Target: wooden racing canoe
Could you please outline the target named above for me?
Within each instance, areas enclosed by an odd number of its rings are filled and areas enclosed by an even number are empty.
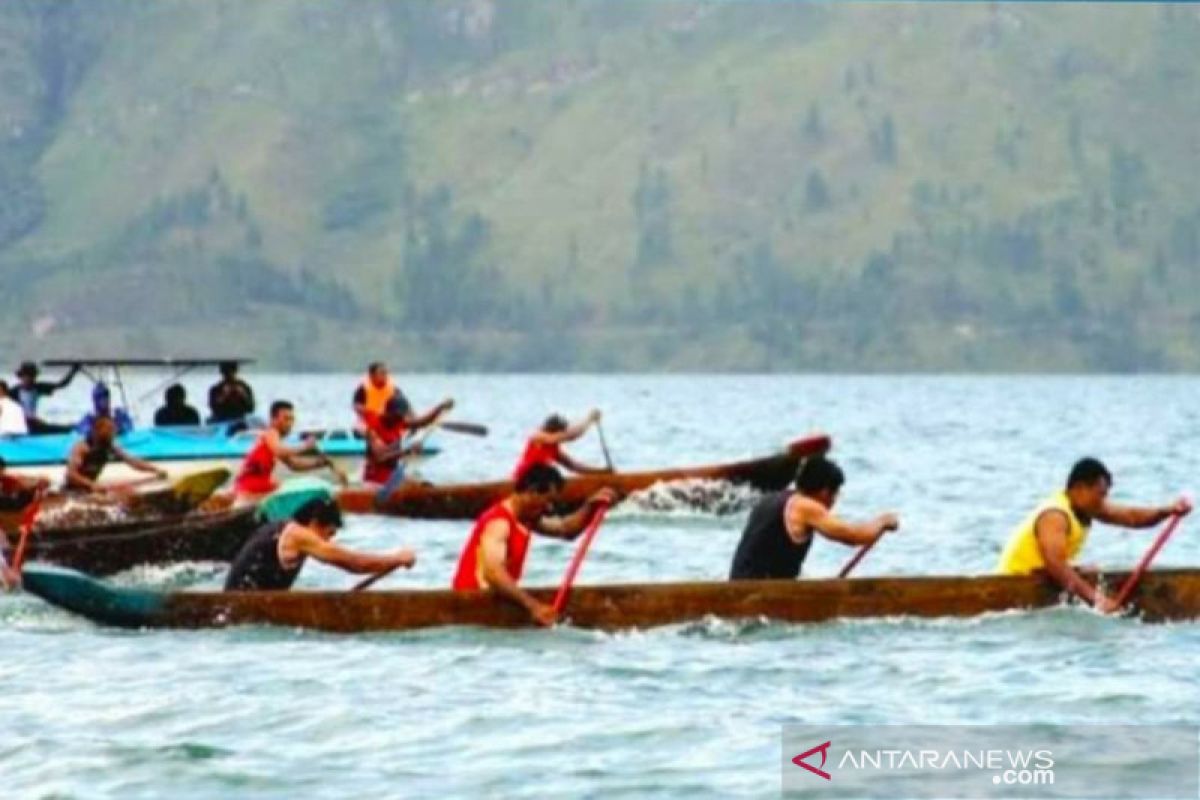
[[[726,619],[769,619],[794,623],[820,622],[838,619],[903,616],[920,617],[966,617],[991,612],[1044,608],[1063,603],[1062,592],[1042,578],[1011,576],[955,576],[607,585],[573,589],[566,611],[571,625],[606,630],[660,626],[716,617]],[[53,604],[104,625],[138,628],[202,628],[235,625],[273,625],[345,633],[404,630],[456,625],[504,628],[531,627],[531,621],[525,611],[489,593],[458,593],[446,590],[359,592],[170,592],[114,587],[72,571],[31,565],[25,571],[23,588]],[[1200,570],[1187,569],[1146,573],[1131,601],[1147,620],[1185,620],[1200,617]],[[531,590],[540,601],[551,603],[555,589]],[[1109,575],[1109,584],[1120,585],[1126,575]]]
[[[613,488],[622,497],[658,484],[684,480],[724,481],[737,485],[748,485],[763,491],[780,491],[793,479],[799,462],[807,456],[827,452],[831,445],[829,436],[818,434],[799,439],[788,445],[783,452],[765,458],[707,466],[604,475],[573,476],[567,480],[558,504],[560,511],[568,513],[576,509],[589,497],[602,488]],[[375,490],[366,488],[346,489],[337,494],[338,503],[344,511],[426,519],[473,519],[512,491],[512,481],[504,480],[495,482],[438,486],[434,485],[404,484],[380,503]]]
[[[176,479],[168,486],[142,490],[127,496],[56,493],[45,495],[33,530],[49,533],[92,526],[104,526],[122,520],[130,521],[159,519],[165,516],[178,516],[193,511],[210,498],[232,475],[227,469],[219,468],[194,472]],[[18,531],[23,513],[20,507],[0,511],[0,531],[11,534]],[[32,500],[31,492],[26,501]]]
[[[68,528],[34,533],[28,543],[27,560],[61,565],[94,575],[108,575],[140,565],[151,565],[190,561],[231,561],[260,523],[256,507],[195,512],[183,516],[125,521],[79,529]],[[8,534],[9,548],[16,546],[19,534]]]

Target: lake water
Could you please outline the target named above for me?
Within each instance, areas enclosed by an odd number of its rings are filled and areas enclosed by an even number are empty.
[[[0,599],[0,796],[25,798],[606,797],[778,797],[781,725],[793,723],[1200,723],[1200,624],[1150,625],[1075,608],[947,621],[879,620],[805,626],[715,621],[611,635],[571,630],[500,632],[460,629],[349,637],[262,628],[193,632],[122,632],[98,629],[22,595]],[[829,431],[848,478],[838,509],[852,519],[896,509],[903,524],[862,562],[858,574],[976,573],[990,571],[1009,531],[1082,455],[1101,456],[1115,473],[1114,499],[1160,504],[1195,488],[1200,469],[1200,379],[1174,377],[421,376],[401,381],[418,410],[453,395],[457,417],[491,426],[487,440],[442,434],[443,454],[425,467],[426,479],[443,482],[495,477],[510,471],[526,433],[552,410],[575,417],[600,406],[613,459],[623,469],[712,462],[763,454],[812,429]],[[626,507],[612,514],[593,545],[579,582],[722,579],[744,518]],[[469,524],[355,517],[342,537],[360,548],[416,547],[418,567],[379,586],[446,586]],[[354,376],[253,376],[261,402],[284,396],[297,402],[302,426],[347,424]],[[1134,563],[1152,535],[1097,527],[1084,560],[1116,567]],[[192,564],[124,573],[120,582],[164,586],[217,586],[221,567]],[[531,552],[527,583],[558,582],[573,546],[540,540]],[[1187,521],[1156,562],[1162,566],[1200,563],[1196,520]],[[849,556],[846,549],[819,540],[805,569],[808,575],[829,575]],[[53,398],[46,415],[74,416],[87,398],[82,382]],[[310,564],[299,580],[306,587],[347,587],[354,578]],[[583,460],[603,461],[591,435],[570,450]],[[184,381],[193,399],[202,397],[203,381]],[[154,388],[139,379],[130,395]]]

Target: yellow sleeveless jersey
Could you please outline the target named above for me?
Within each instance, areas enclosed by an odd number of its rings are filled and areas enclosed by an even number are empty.
[[[1037,507],[1034,511],[1011,536],[1000,558],[997,570],[1000,574],[1025,575],[1045,567],[1035,532],[1035,525],[1041,514],[1049,510],[1057,510],[1065,513],[1069,523],[1067,542],[1068,559],[1074,560],[1083,547],[1090,529],[1074,514],[1065,491],[1055,495]]]

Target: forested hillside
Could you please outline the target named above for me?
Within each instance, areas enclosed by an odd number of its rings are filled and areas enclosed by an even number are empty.
[[[208,0],[5,0],[0,14],[0,343],[10,355],[242,353],[282,368],[353,368],[378,355],[404,369],[1167,370],[1200,368],[1200,8],[1187,5],[724,2],[589,0],[355,2]]]

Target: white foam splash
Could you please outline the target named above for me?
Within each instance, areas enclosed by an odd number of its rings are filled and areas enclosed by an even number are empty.
[[[39,513],[35,527],[39,530],[85,527],[106,525],[122,521],[127,518],[126,511],[118,504],[98,503],[91,499],[70,497],[62,502]]]
[[[762,494],[749,485],[736,485],[725,480],[685,479],[676,481],[657,483],[647,489],[632,493],[616,511],[616,515],[634,516],[642,513],[669,514],[687,516],[696,514],[726,516],[747,511]]]
[[[168,589],[183,588],[209,582],[224,573],[228,565],[216,562],[180,562],[171,564],[153,565],[138,565],[115,575],[110,580],[114,585]]]

